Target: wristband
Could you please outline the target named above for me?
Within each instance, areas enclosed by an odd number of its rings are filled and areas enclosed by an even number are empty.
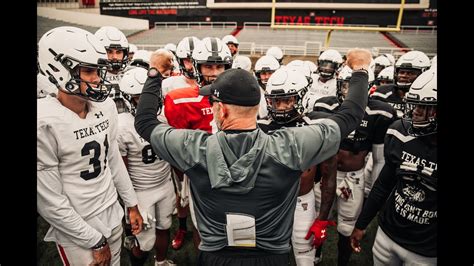
[[[363,68],[359,68],[361,69],[353,69],[353,72],[363,72],[367,74],[368,76],[368,70]]]
[[[91,249],[95,250],[99,250],[106,246],[107,244],[107,240],[104,235],[103,237],[102,235],[102,237],[98,243],[91,248]]]

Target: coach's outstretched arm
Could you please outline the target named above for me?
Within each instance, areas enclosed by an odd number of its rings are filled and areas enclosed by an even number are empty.
[[[357,128],[363,118],[368,99],[368,73],[367,71],[372,58],[371,54],[368,50],[355,48],[350,50],[347,55],[347,59],[346,63],[353,71],[353,72],[350,82],[350,88],[347,96],[339,108],[338,112],[327,118],[334,120],[339,126],[342,139],[346,138],[351,132]]]
[[[165,50],[159,50],[153,53],[150,60],[150,68],[147,80],[144,85],[136,111],[134,126],[138,134],[147,141],[150,142],[150,137],[151,133],[156,126],[161,123],[157,118],[157,115],[162,107],[162,85],[163,75],[169,72],[172,66],[172,54]],[[152,67],[157,71],[153,73]],[[156,73],[156,76],[151,75]]]

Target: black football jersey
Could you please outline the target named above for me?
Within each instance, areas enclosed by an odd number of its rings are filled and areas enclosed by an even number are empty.
[[[271,134],[276,130],[281,129],[279,128],[299,127],[311,124],[313,124],[315,121],[306,116],[303,116],[289,123],[285,124],[281,124],[277,123],[274,121],[269,117],[265,119],[261,119],[257,121],[258,126],[267,134]]]
[[[395,166],[395,172],[396,184],[379,217],[379,224],[387,235],[400,245],[416,253],[430,257],[437,256],[437,185],[437,145],[428,142],[429,137],[414,137],[407,133],[408,123],[402,120],[398,120],[388,129],[385,141],[385,161]]]
[[[362,151],[371,150],[373,144],[383,144],[386,130],[396,118],[396,113],[393,107],[384,102],[369,98],[364,116],[359,127],[341,142],[340,149],[350,151],[356,153]],[[310,118],[320,118],[321,116],[318,112],[334,113],[337,109],[339,107],[338,102],[336,97],[332,96],[330,97],[324,97],[317,100],[314,106],[315,113],[311,114]]]
[[[389,104],[396,110],[398,118],[400,118],[403,116],[405,103],[404,104],[403,98],[399,95],[398,90],[395,84],[385,84],[387,85],[382,85],[378,87],[376,91],[372,94],[369,96],[373,99],[379,100],[385,102]]]

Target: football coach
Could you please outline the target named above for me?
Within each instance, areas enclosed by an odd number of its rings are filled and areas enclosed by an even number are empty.
[[[347,65],[353,69],[349,94],[336,113],[309,126],[282,129],[269,136],[258,128],[256,120],[261,94],[258,82],[249,72],[239,69],[225,70],[212,84],[200,88],[200,97],[208,97],[211,104],[215,122],[219,130],[215,135],[199,130],[176,129],[158,121],[157,116],[162,106],[161,84],[169,62],[164,58],[151,65],[140,99],[135,118],[135,128],[140,135],[151,144],[156,154],[189,176],[193,209],[201,239],[197,261],[199,265],[288,265],[289,261],[291,232],[301,172],[327,159],[337,153],[341,141],[361,123],[367,103],[368,69],[371,58],[370,51],[355,48],[347,53]]]

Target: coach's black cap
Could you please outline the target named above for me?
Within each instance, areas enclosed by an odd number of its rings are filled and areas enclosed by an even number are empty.
[[[211,95],[215,98],[224,103],[232,104],[242,106],[255,106],[260,103],[261,95],[259,84],[255,77],[247,71],[242,69],[228,69],[219,75],[215,81],[212,84],[204,86],[199,90],[199,95],[209,96]]]

